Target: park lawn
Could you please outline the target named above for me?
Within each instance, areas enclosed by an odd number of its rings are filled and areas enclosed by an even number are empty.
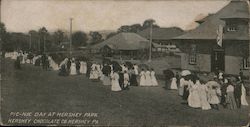
[[[182,99],[178,96],[177,91],[173,91],[162,89],[164,82],[159,80],[161,86],[155,87],[130,87],[130,91],[111,92],[110,86],[104,86],[99,82],[92,82],[83,75],[64,77],[59,77],[55,71],[43,71],[40,67],[36,67],[32,65],[22,65],[22,70],[14,70],[12,60],[4,59],[1,62],[1,72],[2,76],[1,87],[1,116],[3,123],[8,125],[9,113],[12,112],[78,112],[85,113],[87,112],[98,113],[98,125],[123,125],[146,126],[157,126],[176,125],[181,126],[185,125],[192,126],[240,126],[245,125],[249,122],[248,111],[248,107],[242,107],[241,109],[231,110],[220,108],[220,111],[215,110],[203,111],[200,109],[196,109],[190,108],[186,105],[182,104]]]

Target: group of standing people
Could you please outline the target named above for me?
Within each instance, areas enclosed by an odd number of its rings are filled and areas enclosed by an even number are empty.
[[[126,63],[118,64],[120,63],[114,61],[106,62],[103,61],[102,64],[94,61],[79,61],[79,62],[73,58],[72,59],[66,58],[61,62],[59,75],[66,76],[66,75],[70,75],[85,74],[90,80],[95,81],[102,81],[103,85],[111,85],[111,89],[112,91],[116,91],[129,90],[129,86],[158,86],[158,83],[153,69],[144,71],[142,68],[140,74],[139,72],[139,68],[137,64],[124,64]]]
[[[219,110],[219,105],[222,105],[223,108],[234,109],[241,108],[241,104],[247,106],[248,104],[246,100],[246,90],[240,76],[236,78],[224,78],[224,76],[222,72],[220,72],[216,77],[215,75],[213,79],[206,82],[198,78],[198,76],[191,74],[186,76],[182,76],[179,80],[176,77],[172,78],[171,86],[174,86],[174,89],[178,90],[179,95],[182,96],[182,99],[187,102],[188,105],[193,108],[200,108],[203,110],[215,109]]]
[[[59,75],[62,76],[75,75],[86,74],[87,72],[87,63],[84,61],[79,59],[71,58],[66,58],[60,63],[59,68]]]
[[[155,71],[154,73],[153,68],[151,71],[147,70],[146,73],[142,68],[140,75],[139,72],[139,68],[137,64],[126,64],[124,63],[120,64],[116,62],[104,62],[103,65],[95,62],[90,66],[90,72],[89,79],[96,81],[97,80],[101,80],[103,83],[103,85],[111,85],[111,90],[114,91],[128,90],[129,88],[129,86],[157,86],[158,84],[155,75]]]

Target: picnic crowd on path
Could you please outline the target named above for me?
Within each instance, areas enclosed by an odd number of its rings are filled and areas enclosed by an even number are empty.
[[[86,77],[93,81],[102,81],[103,85],[111,85],[111,91],[116,91],[129,90],[129,86],[142,86],[146,87],[153,86],[158,86],[158,82],[156,78],[154,68],[144,67],[139,68],[137,64],[128,63],[124,63],[120,64],[118,62],[105,60],[101,63],[94,61],[85,61],[81,59],[69,58],[65,58],[59,65],[53,60],[51,56],[47,56],[46,54],[40,55],[33,55],[32,53],[22,52],[13,52],[11,53],[6,53],[4,57],[16,60],[14,64],[16,69],[21,69],[21,65],[26,63],[33,64],[36,66],[41,66],[45,70],[51,69],[54,70],[59,71],[59,76],[82,75],[86,75]],[[222,105],[223,108],[234,109],[241,108],[241,106],[248,106],[246,99],[246,89],[244,85],[242,72],[238,77],[224,77],[223,72],[220,72],[208,81],[201,79],[197,75],[192,73],[188,70],[181,71],[181,76],[179,73],[173,74],[173,72],[169,71],[165,73],[166,79],[166,84],[168,89],[175,90],[182,97],[183,101],[193,108],[199,108],[203,110],[207,110],[214,109],[219,110],[219,105]]]

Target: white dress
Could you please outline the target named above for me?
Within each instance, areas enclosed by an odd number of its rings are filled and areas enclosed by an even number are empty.
[[[136,65],[132,66],[134,67],[135,75],[138,75],[139,74],[138,70],[138,66]]]
[[[145,76],[145,85],[148,86],[152,86],[151,79],[150,71],[146,71]]]
[[[140,76],[140,86],[146,86],[145,83],[146,82],[145,73],[144,71],[141,71]]]
[[[12,56],[11,59],[16,60],[18,56],[18,52],[14,51]]]
[[[241,101],[241,105],[249,106],[248,105],[248,103],[246,99],[246,90],[243,84],[240,86],[242,86],[242,90]]]
[[[82,74],[86,74],[87,70],[86,62],[82,61],[80,61],[80,73]]]
[[[58,64],[56,64],[52,58],[52,57],[49,56],[48,58],[50,67],[54,70],[59,70],[59,68]]]
[[[80,74],[85,74],[83,73],[84,69],[83,71],[84,68],[83,65],[84,67],[84,62],[82,61],[80,61],[80,69],[79,70]]]
[[[111,90],[114,91],[121,91],[122,90],[119,84],[119,75],[117,73],[113,73],[111,76]]]
[[[198,86],[199,88],[198,84],[196,84],[190,83],[193,81],[189,81],[190,85],[189,92],[188,100],[188,104],[190,107],[197,108],[201,107],[200,96],[199,98]]]
[[[207,94],[208,89],[206,85],[202,84],[204,85],[199,85],[199,93],[201,105],[202,110],[207,110],[211,109],[211,107],[208,101]]]
[[[76,75],[77,74],[76,69],[76,65],[73,61],[73,63],[71,63],[70,71],[70,75]]]
[[[184,90],[184,86],[187,81],[183,78],[181,78],[180,81],[180,85],[178,91],[179,91],[179,95],[182,96],[183,96]]]
[[[217,95],[216,89],[209,88],[208,91],[208,102],[211,104],[219,104],[220,102],[220,101]]]
[[[173,77],[171,82],[170,89],[175,90],[177,90],[178,89],[177,84],[177,79],[174,77]]]
[[[22,54],[22,59],[21,64],[25,64],[25,62],[27,58],[25,54]]]
[[[150,74],[151,76],[151,82],[152,86],[158,86],[158,83],[155,76],[155,72],[153,71],[152,70]]]
[[[124,85],[125,87],[129,85],[129,74],[128,73],[124,73]]]

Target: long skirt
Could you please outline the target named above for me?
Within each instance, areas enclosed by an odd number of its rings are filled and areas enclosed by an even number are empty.
[[[130,85],[133,86],[138,86],[137,78],[135,74],[132,74],[130,80]]]
[[[228,92],[227,94],[226,101],[228,105],[229,109],[237,109],[237,106],[235,100],[234,93],[232,92]]]
[[[246,100],[246,90],[244,86],[242,84],[242,90],[241,101],[241,105],[243,105],[248,106],[248,102]]]
[[[187,90],[188,86],[184,86],[183,97],[182,95],[183,100],[187,100],[189,95],[189,90]]]
[[[111,90],[114,91],[121,91],[122,89],[119,84],[119,81],[117,80],[112,80],[111,83]]]
[[[183,96],[184,90],[183,86],[181,86],[180,88],[179,86],[178,92],[179,90],[179,95],[182,96]]]

